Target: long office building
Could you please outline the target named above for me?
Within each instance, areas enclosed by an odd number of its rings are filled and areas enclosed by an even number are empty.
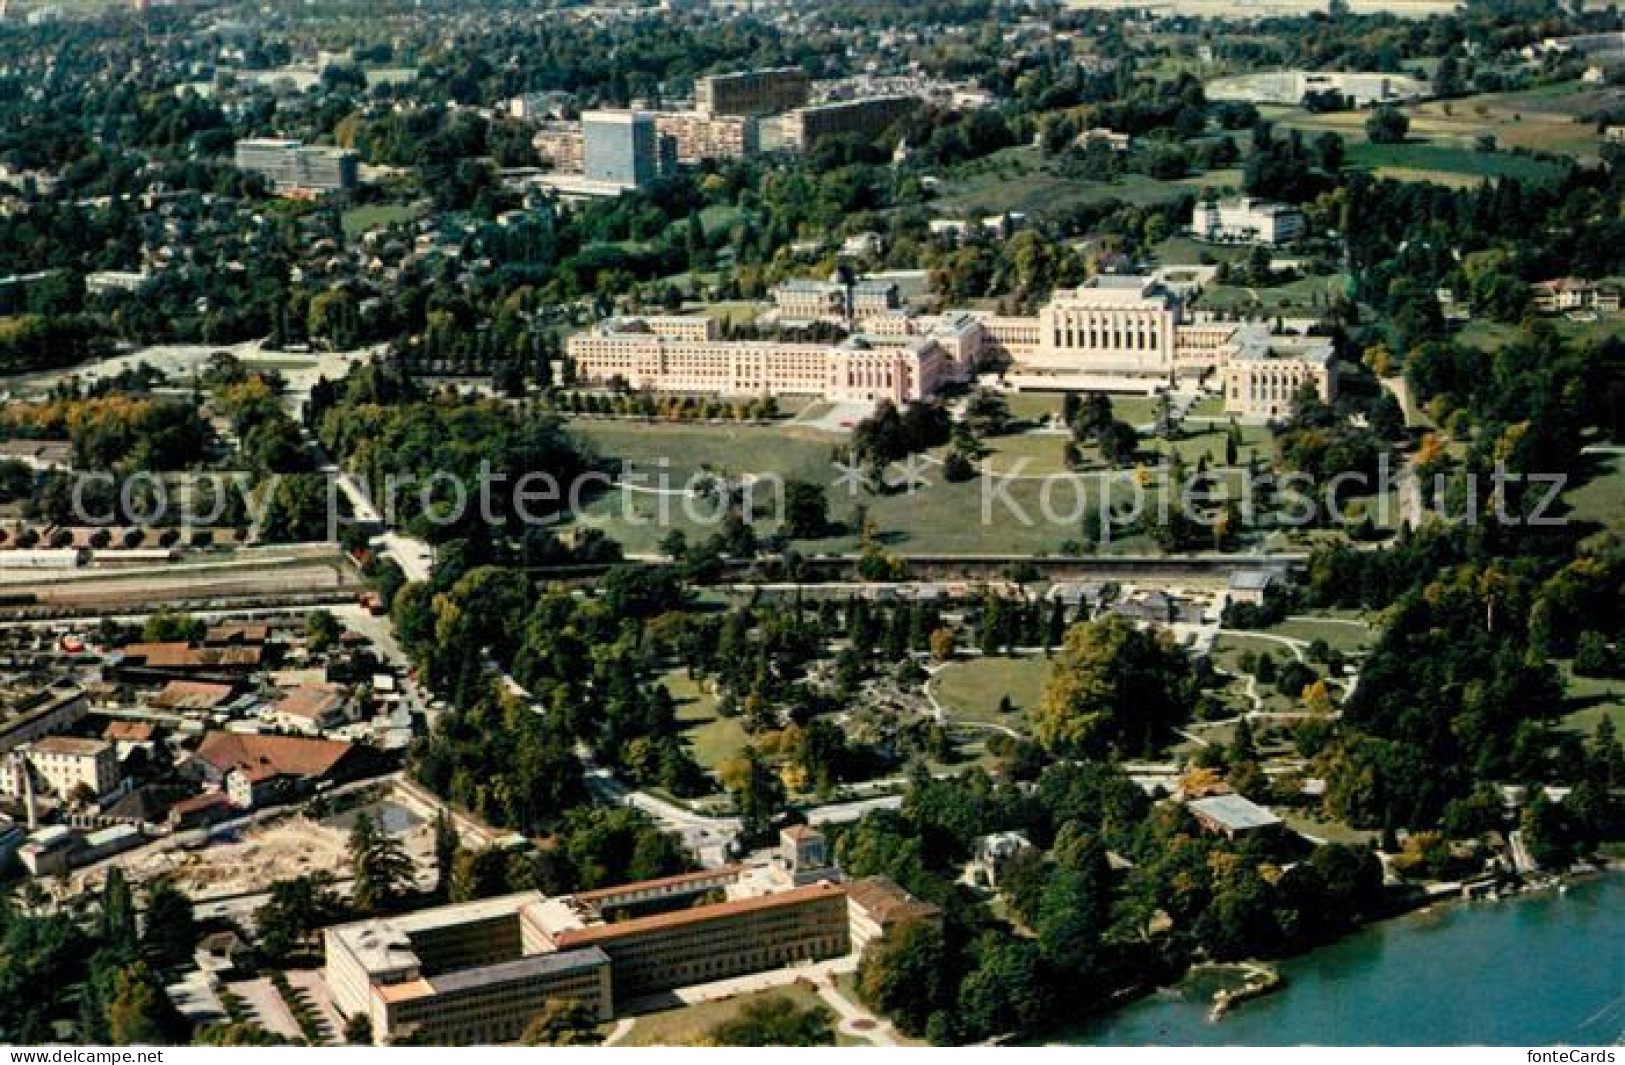
[[[877,137],[903,118],[921,108],[924,102],[920,97],[906,95],[887,95],[833,102],[798,108],[783,116],[780,122],[782,147],[791,151],[806,151],[822,139],[837,136]]]
[[[696,81],[696,106],[699,111],[712,115],[743,116],[759,116],[783,112],[804,105],[810,97],[811,84],[808,74],[799,68],[783,67],[705,76]]]
[[[787,890],[607,923],[537,930],[562,953],[597,950],[609,957],[615,1005],[623,1005],[638,998],[684,986],[845,955],[850,949],[848,906],[844,888],[826,881]],[[545,908],[528,909],[527,919],[545,921]]]
[[[291,193],[316,193],[354,189],[358,179],[358,158],[355,152],[334,147],[308,146],[297,140],[278,138],[257,138],[237,141],[233,160],[239,169],[264,176],[277,191]]]
[[[1101,276],[1076,289],[1058,292],[1035,316],[995,315],[962,310],[918,316],[878,299],[854,314],[856,331],[848,340],[816,343],[785,341],[727,341],[703,318],[617,318],[568,339],[566,349],[580,381],[596,385],[721,395],[808,395],[834,401],[903,403],[927,398],[946,385],[966,380],[982,367],[1000,368],[1008,385],[1026,391],[1102,391],[1150,394],[1178,380],[1215,376],[1229,412],[1250,419],[1281,417],[1291,409],[1280,390],[1312,385],[1324,401],[1336,395],[1335,358],[1325,339],[1278,337],[1259,324],[1189,320],[1180,298],[1147,276]],[[844,288],[805,282],[780,286],[774,295],[782,310],[806,319],[838,317],[847,304]]]
[[[666,319],[619,318],[607,320],[589,332],[573,335],[565,343],[578,380],[597,385],[623,385],[629,388],[741,396],[786,395],[816,396],[838,401],[903,403],[924,399],[952,381],[963,380],[974,368],[974,361],[958,355],[967,348],[961,341],[968,324],[947,322],[927,332],[859,335],[840,342],[730,341],[717,338],[713,329],[700,339],[690,327],[677,328]]]
[[[549,1000],[579,1000],[604,1021],[638,998],[682,987],[796,964],[844,956],[851,951],[854,919],[867,928],[874,922],[867,894],[854,905],[843,885],[823,879],[797,887],[737,866],[558,897],[527,892],[339,926],[324,931],[325,978],[335,1006],[347,1017],[368,1016],[377,1044],[412,1038],[420,1042],[466,1044],[513,1042]]]

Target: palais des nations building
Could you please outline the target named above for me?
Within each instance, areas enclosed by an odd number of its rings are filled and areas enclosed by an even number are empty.
[[[1290,414],[1294,395],[1307,384],[1326,402],[1335,396],[1336,372],[1331,342],[1323,337],[1277,336],[1262,324],[1189,320],[1182,300],[1155,279],[1141,275],[1101,275],[1075,290],[1057,292],[1035,317],[1003,316],[959,309],[932,316],[847,304],[856,333],[841,342],[732,341],[721,338],[714,320],[703,317],[615,318],[568,339],[567,350],[580,381],[602,385],[620,383],[638,389],[746,396],[810,395],[833,401],[905,403],[929,397],[945,385],[970,380],[982,365],[1006,366],[1005,382],[1021,391],[1061,390],[1151,393],[1182,378],[1197,379],[1216,372],[1228,413],[1257,422]],[[812,286],[802,282],[789,291],[800,299]]]

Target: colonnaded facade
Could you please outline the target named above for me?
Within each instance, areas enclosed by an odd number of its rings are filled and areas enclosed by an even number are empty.
[[[631,388],[729,395],[808,395],[834,401],[907,403],[927,398],[946,385],[967,381],[984,365],[1004,366],[1006,384],[1023,391],[1065,390],[1151,393],[1182,379],[1217,374],[1227,413],[1254,420],[1285,416],[1299,390],[1310,386],[1324,402],[1335,398],[1336,371],[1333,347],[1327,338],[1274,335],[1262,324],[1190,320],[1181,299],[1150,277],[1104,275],[1074,290],[1058,292],[1035,316],[1005,316],[962,310],[923,316],[899,309],[862,316],[853,335],[839,342],[733,341],[722,339],[713,320],[702,317],[615,318],[568,339],[566,350],[579,380],[595,385],[622,384]]]

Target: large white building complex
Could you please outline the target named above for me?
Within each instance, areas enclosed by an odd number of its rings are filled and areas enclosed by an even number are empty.
[[[921,316],[877,301],[854,313],[856,332],[844,341],[722,340],[712,320],[700,317],[615,318],[568,339],[566,349],[579,380],[597,385],[722,395],[811,395],[834,401],[904,403],[924,399],[947,385],[967,381],[983,366],[1002,367],[1006,384],[1020,390],[1152,393],[1181,379],[1200,379],[1216,374],[1229,413],[1251,419],[1278,417],[1290,412],[1290,394],[1283,400],[1271,390],[1279,379],[1313,385],[1324,401],[1335,395],[1335,359],[1328,339],[1272,337],[1264,325],[1189,319],[1182,300],[1148,276],[1099,276],[1075,290],[1057,292],[1036,316],[1001,316],[966,310]],[[780,288],[779,303],[810,317],[835,317],[846,294],[837,287],[805,284]]]
[[[1333,92],[1343,96],[1358,107],[1415,100],[1427,95],[1429,87],[1426,81],[1409,75],[1385,72],[1279,70],[1218,78],[1205,83],[1205,94],[1210,101],[1229,101],[1299,105],[1307,95]]]
[[[975,367],[975,359],[955,356],[971,347],[961,341],[961,334],[975,325],[966,321],[957,334],[953,322],[942,321],[925,334],[857,335],[840,342],[803,342],[770,340],[728,341],[717,337],[714,321],[700,318],[618,318],[605,321],[591,331],[568,338],[566,349],[580,379],[597,384],[624,384],[630,388],[728,395],[813,395],[841,401],[906,403],[928,397],[947,383],[966,379]]]

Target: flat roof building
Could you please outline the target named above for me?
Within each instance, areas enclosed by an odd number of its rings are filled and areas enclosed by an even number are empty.
[[[1193,210],[1192,233],[1198,239],[1212,242],[1274,245],[1291,242],[1301,235],[1305,228],[1303,214],[1297,207],[1245,197],[1198,202]]]
[[[845,890],[829,881],[761,895],[736,866],[558,897],[526,892],[334,927],[324,931],[325,978],[336,1006],[347,1016],[365,1015],[372,1021],[375,1042],[382,1044],[411,1034],[424,1041],[463,1044],[513,1041],[550,998],[585,1002],[603,1020],[631,999],[683,986],[848,953],[850,937]],[[665,909],[611,921],[612,916],[650,907]],[[732,893],[722,901],[694,904],[715,892]]]
[[[638,188],[652,183],[659,174],[658,135],[653,116],[645,112],[622,110],[597,110],[584,113],[582,119],[583,141],[583,176],[589,180],[617,184],[625,188]]]
[[[1191,801],[1187,806],[1206,830],[1233,838],[1280,826],[1282,822],[1273,812],[1237,794],[1221,794]]]
[[[235,165],[242,170],[261,175],[279,192],[312,193],[347,190],[356,187],[358,175],[358,155],[353,151],[334,147],[308,146],[297,140],[281,138],[253,138],[237,142],[234,154]]]
[[[1252,419],[1271,419],[1289,416],[1299,394],[1310,388],[1322,402],[1330,402],[1336,393],[1336,362],[1333,344],[1329,338],[1274,336],[1262,327],[1252,326],[1241,329],[1236,351],[1223,367],[1223,385],[1226,399],[1225,412]]]
[[[695,87],[696,109],[706,114],[736,116],[757,116],[787,111],[805,104],[810,97],[810,77],[805,71],[794,67],[783,67],[710,75],[697,79]]]
[[[836,136],[876,137],[902,119],[920,109],[925,102],[919,97],[906,95],[886,95],[801,107],[786,114],[780,124],[782,147],[792,151],[805,151],[823,139]]]

